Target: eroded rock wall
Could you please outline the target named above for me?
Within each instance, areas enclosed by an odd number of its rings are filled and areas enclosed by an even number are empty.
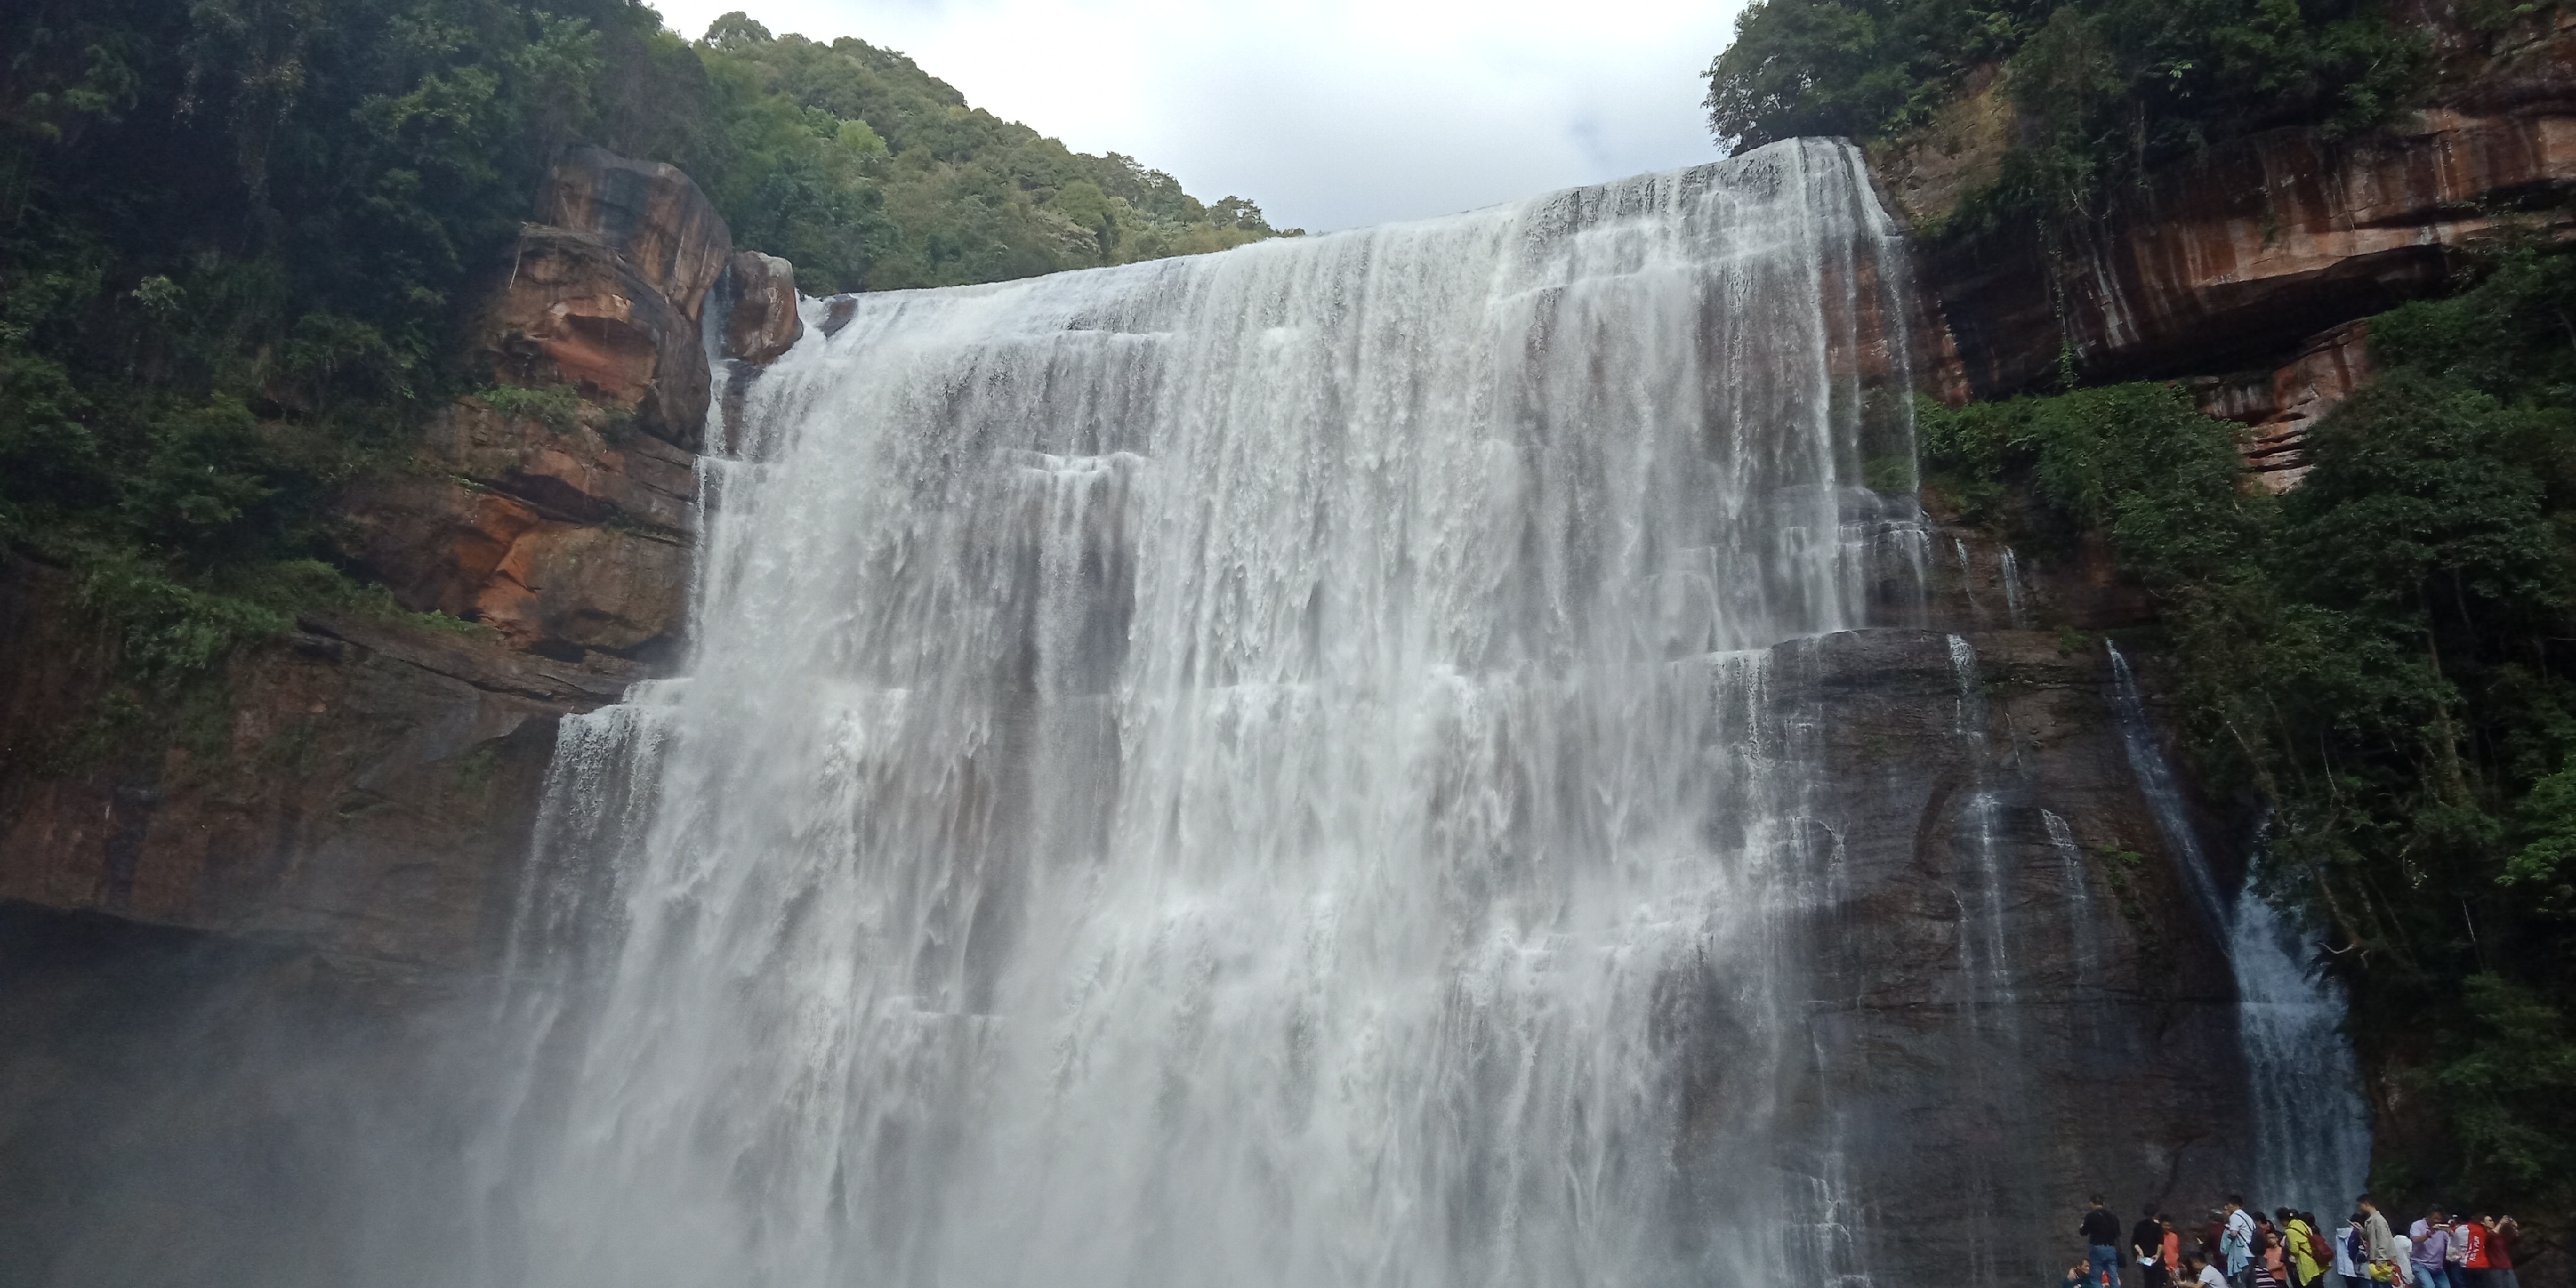
[[[510,903],[559,715],[613,700],[628,677],[513,650],[495,638],[433,632],[352,615],[308,618],[296,632],[238,655],[170,721],[117,722],[114,648],[80,607],[70,575],[18,559],[0,567],[0,637],[9,641],[6,683],[0,685],[0,899],[235,935],[406,972],[479,968]]]
[[[228,936],[405,978],[488,969],[517,889],[559,718],[612,702],[683,648],[695,531],[695,449],[707,420],[710,362],[745,380],[801,335],[791,265],[733,248],[721,217],[681,171],[576,147],[558,165],[508,262],[495,267],[471,344],[503,389],[460,399],[431,418],[409,463],[353,486],[334,512],[342,557],[411,613],[445,615],[447,628],[388,612],[309,613],[289,635],[244,651],[169,711],[134,710],[113,641],[82,604],[70,573],[16,558],[0,566],[0,901]]]
[[[1831,856],[1800,926],[1815,964],[1804,1018],[1816,1068],[1806,1108],[1817,1125],[1817,1184],[1841,1186],[1852,1213],[1848,1269],[1914,1267],[1913,1276],[1938,1285],[2037,1282],[2058,1271],[2065,1239],[2031,1229],[2033,1214],[2067,1212],[2072,1196],[2108,1190],[2123,1207],[2200,1198],[2246,1183],[2244,1073],[2237,1051],[2237,1000],[2223,945],[2197,916],[2128,763],[2113,720],[2107,659],[2099,641],[2070,644],[2056,631],[1976,629],[1955,631],[1864,630],[1777,650],[1783,702],[1813,730],[1825,788],[1811,806],[1817,845]]]
[[[1915,139],[1872,155],[1888,203],[1917,228],[1933,231],[1917,257],[1932,326],[1925,340],[1938,370],[1931,387],[1948,399],[1995,398],[2054,387],[2066,359],[2089,381],[2178,378],[2192,385],[2208,410],[2253,426],[2247,451],[2267,487],[2290,487],[2302,473],[2296,447],[2307,428],[2367,374],[2366,337],[2351,324],[2402,302],[2448,290],[2473,250],[2506,232],[2561,240],[2576,233],[2563,199],[2576,189],[2576,15],[2559,15],[2551,25],[2476,59],[2454,49],[2450,85],[2433,105],[2369,136],[2335,140],[2307,128],[2278,129],[2235,140],[2159,170],[2107,220],[2047,242],[2023,226],[1965,235],[1941,231],[1966,190],[1993,173],[2014,126],[1989,86],[1953,107]]]

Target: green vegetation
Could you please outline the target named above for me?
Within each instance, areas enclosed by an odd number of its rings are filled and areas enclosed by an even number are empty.
[[[2422,33],[2393,26],[2378,0],[2008,0],[1991,6],[1972,0],[1758,0],[1739,20],[1737,40],[1711,65],[1708,104],[1714,131],[1742,149],[1801,134],[1843,135],[1867,141],[1898,139],[1962,93],[1978,68],[1997,67],[2016,122],[1999,178],[1961,211],[1970,227],[2035,216],[2051,227],[2106,212],[2110,199],[2159,163],[2198,153],[2225,139],[2280,125],[2315,125],[2334,138],[2366,130],[2418,101],[2429,81],[2430,45]]]
[[[1128,158],[1083,156],[978,110],[902,56],[858,42],[775,38],[737,14],[689,44],[634,0],[26,0],[0,19],[0,546],[76,569],[92,606],[121,631],[128,668],[156,685],[203,673],[238,642],[281,630],[298,607],[355,593],[327,565],[326,505],[353,477],[403,465],[427,412],[481,382],[456,354],[461,317],[515,233],[552,155],[576,140],[681,165],[703,184],[746,246],[790,257],[809,293],[984,281],[1227,247],[1274,234],[1249,201],[1202,204]],[[494,394],[520,412],[561,423],[576,410],[559,390]]]
[[[2198,415],[2174,388],[2134,384],[1922,414],[1929,483],[1972,517],[2039,545],[2097,535],[2158,599],[2188,742],[2205,779],[2274,811],[2260,879],[2271,896],[2325,931],[2354,999],[2354,1031],[2376,1067],[2398,1071],[2408,1093],[2441,1109],[2449,1150],[2433,1157],[2383,1156],[2385,1188],[2565,1212],[2576,1196],[2576,1134],[2564,1110],[2576,1085],[2576,650],[2576,257],[2506,251],[2483,282],[2452,299],[2407,305],[2373,322],[2380,381],[2351,398],[2313,432],[2305,484],[2277,500],[2242,488],[2229,424]]]
[[[967,106],[961,94],[898,54],[846,37],[826,45],[793,35],[777,38],[736,12],[718,20],[695,52],[705,72],[703,117],[718,127],[674,147],[672,159],[701,179],[744,243],[792,259],[808,292],[952,285],[1219,250],[1275,235],[1253,203],[1232,196],[1209,206],[1186,194],[1175,179],[1122,156],[1079,155],[1028,128]]]

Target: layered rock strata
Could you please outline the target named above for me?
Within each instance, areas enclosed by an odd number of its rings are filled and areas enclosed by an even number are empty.
[[[2355,321],[2451,286],[2471,250],[2506,233],[2557,239],[2576,233],[2562,201],[2576,186],[2576,17],[2560,16],[2555,27],[2478,62],[2433,106],[2371,136],[2339,141],[2302,127],[2253,134],[2160,170],[2108,220],[2051,245],[2019,227],[1962,236],[1939,232],[1966,193],[1991,177],[2014,132],[2008,108],[1984,81],[1905,146],[1881,149],[1872,159],[1887,201],[1918,228],[1933,232],[1917,259],[1931,323],[1925,342],[1944,399],[1993,398],[2051,387],[2068,358],[2087,380],[2186,379],[2209,411],[2249,424],[2248,460],[2266,487],[2284,489],[2305,473],[2296,450],[2308,427],[2370,372]]]
[[[0,900],[256,940],[410,980],[489,968],[499,924],[513,904],[558,718],[611,702],[681,647],[690,581],[696,461],[715,361],[739,384],[801,335],[792,266],[732,247],[722,218],[681,171],[576,147],[555,168],[532,223],[492,278],[474,343],[499,382],[532,390],[462,398],[430,419],[409,468],[357,484],[335,509],[341,553],[406,611],[444,614],[448,629],[377,611],[308,614],[289,636],[244,651],[187,699],[188,710],[119,717],[118,659],[63,571],[14,559],[0,574]]]
[[[0,570],[0,637],[10,641],[7,683],[0,686],[0,899],[209,931],[312,950],[402,975],[483,968],[511,898],[559,716],[616,699],[633,669],[572,665],[510,648],[487,633],[442,633],[350,613],[309,617],[291,634],[233,658],[218,689],[198,695],[175,717],[176,737],[119,736],[113,648],[90,627],[68,574],[16,559]]]

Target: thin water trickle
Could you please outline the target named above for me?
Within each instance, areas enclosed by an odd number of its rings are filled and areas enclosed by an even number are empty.
[[[2079,985],[2089,985],[2100,977],[2101,953],[2096,934],[2088,869],[2082,849],[2068,820],[2052,811],[2041,810],[2042,821],[2052,845],[2059,857],[2063,887],[2069,913],[2065,920],[2075,938],[2075,962]]]

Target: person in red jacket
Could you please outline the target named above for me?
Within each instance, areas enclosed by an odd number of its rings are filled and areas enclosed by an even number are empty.
[[[2490,1242],[2491,1236],[2485,1213],[2473,1208],[2467,1220],[2456,1228],[2456,1236],[2460,1241],[2460,1265],[2466,1276],[2468,1288],[2490,1288],[2491,1278]]]

